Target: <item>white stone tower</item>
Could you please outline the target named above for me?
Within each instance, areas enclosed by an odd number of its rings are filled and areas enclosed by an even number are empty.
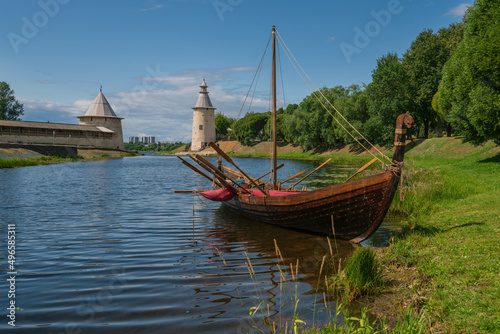
[[[208,145],[211,141],[216,142],[215,114],[215,109],[212,104],[208,95],[207,86],[204,78],[203,80],[200,93],[196,106],[193,108],[193,124],[191,150],[193,151],[197,151],[201,150]]]
[[[94,125],[108,133],[110,129],[113,134],[111,138],[96,139],[97,146],[123,150],[124,148],[121,120],[124,118],[117,117],[109,103],[102,93],[102,86],[99,93],[84,116],[78,116],[80,125]]]

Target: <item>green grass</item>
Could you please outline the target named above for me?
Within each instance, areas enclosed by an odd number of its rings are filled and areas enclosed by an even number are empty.
[[[59,163],[80,161],[84,159],[83,157],[79,156],[64,157],[54,156],[43,156],[39,157],[19,159],[0,159],[0,168],[11,168],[31,166],[42,165],[54,164]]]
[[[411,164],[407,164],[406,200],[403,202],[396,198],[391,210],[406,214],[407,218],[406,224],[401,232],[383,253],[382,260],[385,264],[406,267],[414,267],[418,272],[417,284],[413,285],[413,291],[407,291],[406,297],[420,300],[415,307],[426,311],[431,318],[435,329],[442,332],[479,333],[500,332],[500,257],[500,167],[498,154],[492,156],[484,155],[488,148],[482,147],[473,152],[465,152],[465,157],[453,158],[451,154],[442,153],[439,158],[434,154],[421,157],[411,157]]]
[[[378,293],[383,287],[384,283],[381,277],[381,268],[374,249],[369,247],[363,247],[355,250],[347,260],[342,271],[340,265],[337,270],[334,255],[331,260],[331,269],[337,273],[331,275],[326,283],[327,290],[335,295],[338,301],[345,303],[350,303],[357,298],[364,295],[370,295]]]
[[[101,160],[105,159],[127,157],[137,156],[140,154],[132,153],[126,153],[128,154],[118,155],[102,154],[102,155],[89,158],[85,158],[81,156],[71,156],[67,157],[55,156],[42,156],[29,158],[11,159],[0,159],[0,168],[13,168],[31,166],[64,163],[80,161],[84,161]]]

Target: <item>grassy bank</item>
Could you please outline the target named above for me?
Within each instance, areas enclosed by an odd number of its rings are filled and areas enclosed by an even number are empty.
[[[445,149],[449,141],[436,142],[431,146],[427,146],[428,152],[419,157],[412,155],[406,171],[406,201],[395,200],[391,209],[405,214],[407,218],[405,227],[387,248],[382,250],[380,257],[386,267],[386,275],[393,280],[394,286],[390,291],[394,296],[393,304],[409,306],[420,312],[425,312],[430,319],[429,330],[445,332],[487,333],[500,332],[500,258],[500,156],[497,149],[491,144],[472,150],[464,150],[462,154]]]
[[[389,246],[378,250],[378,258],[384,270],[382,276],[385,281],[384,293],[362,299],[361,303],[381,319],[383,324],[391,324],[393,329],[396,323],[403,320],[412,326],[423,322],[427,333],[500,333],[500,204],[500,149],[491,143],[480,147],[473,147],[454,139],[436,139],[425,142],[408,152],[405,164],[405,200],[401,201],[397,194],[390,210],[406,217],[401,232],[392,239]],[[333,333],[333,326],[323,330],[322,333]]]
[[[68,157],[46,156],[40,156],[38,157],[34,157],[14,159],[0,159],[0,168],[11,168],[31,166],[52,164],[79,161],[83,160],[83,158],[79,156]]]
[[[13,168],[30,166],[43,165],[62,163],[74,162],[79,161],[86,161],[101,160],[105,159],[125,157],[130,156],[134,156],[139,155],[134,153],[114,152],[105,152],[107,151],[99,152],[90,152],[87,150],[80,155],[80,151],[77,156],[64,157],[56,156],[45,156],[39,155],[26,157],[22,156],[19,158],[0,158],[0,168]]]

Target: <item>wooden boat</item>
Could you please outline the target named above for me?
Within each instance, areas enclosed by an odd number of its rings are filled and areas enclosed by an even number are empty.
[[[273,157],[273,184],[257,181],[243,173],[224,166],[214,166],[199,156],[193,159],[203,167],[213,173],[213,191],[200,192],[205,198],[221,202],[230,209],[250,218],[267,223],[284,227],[337,238],[358,243],[370,237],[381,224],[389,208],[400,181],[404,157],[406,129],[412,127],[413,119],[408,113],[402,114],[396,119],[395,149],[391,165],[382,173],[327,187],[308,191],[298,191],[294,189],[281,189],[276,177],[276,120],[275,28],[273,26],[273,111],[273,140],[274,144]],[[232,181],[245,178],[246,183],[241,186]]]

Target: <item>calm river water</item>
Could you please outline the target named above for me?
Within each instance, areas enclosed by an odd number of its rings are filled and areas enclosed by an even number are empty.
[[[243,333],[254,331],[253,326],[265,327],[262,312],[257,311],[252,322],[246,310],[260,305],[276,324],[291,327],[291,310],[295,307],[295,287],[297,292],[299,318],[309,325],[320,325],[328,320],[334,307],[334,301],[324,301],[322,292],[316,293],[319,267],[322,258],[329,250],[327,239],[291,231],[248,220],[198,196],[172,193],[178,189],[209,189],[209,182],[183,166],[175,156],[143,156],[119,159],[0,170],[0,220],[1,224],[0,253],[2,278],[0,332],[11,329],[6,309],[14,300],[16,333]],[[334,168],[333,164],[321,170],[303,184],[311,187],[328,185],[332,180],[342,180],[352,173],[352,168]],[[280,270],[287,270],[277,260],[274,239],[281,251],[286,266],[299,260],[297,283],[280,285]],[[235,159],[236,163],[253,176],[260,176],[271,166],[269,161],[257,159]],[[305,169],[310,171],[320,163],[284,160],[285,166],[278,174],[280,180]],[[15,264],[11,269],[8,263],[8,224],[15,227]],[[390,230],[390,224],[370,239],[373,243],[386,240]],[[346,257],[354,248],[349,243],[338,243],[339,256]],[[10,270],[15,269],[15,296],[8,297]],[[249,261],[256,275],[252,278],[246,265]],[[292,279],[288,268],[284,278]]]

